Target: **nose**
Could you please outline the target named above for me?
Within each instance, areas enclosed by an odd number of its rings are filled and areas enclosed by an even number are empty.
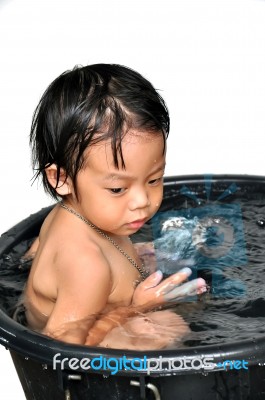
[[[129,209],[132,211],[150,206],[151,203],[150,202],[148,192],[145,188],[139,188],[133,192],[131,198],[129,202]]]

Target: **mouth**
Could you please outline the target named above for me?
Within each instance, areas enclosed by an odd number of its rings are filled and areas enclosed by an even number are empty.
[[[139,229],[144,225],[147,220],[147,218],[143,218],[145,219],[141,219],[133,221],[127,224],[128,227],[132,229]]]

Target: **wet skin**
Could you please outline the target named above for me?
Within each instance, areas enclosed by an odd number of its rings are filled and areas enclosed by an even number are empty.
[[[116,341],[110,337],[106,343],[102,342],[113,329],[131,322],[130,329],[134,329],[132,324],[136,324],[138,333],[146,332],[146,321],[142,321],[142,313],[146,313],[191,294],[203,292],[205,288],[205,282],[200,279],[183,284],[191,272],[187,269],[172,276],[161,282],[162,274],[158,272],[152,274],[135,288],[135,282],[141,279],[138,271],[112,244],[81,220],[58,205],[51,212],[43,223],[38,240],[34,245],[35,256],[24,295],[28,322],[31,328],[63,341],[81,344],[115,346]],[[72,208],[114,239],[122,249],[140,265],[140,259],[128,236],[134,233],[149,219],[156,213],[161,203],[163,194],[163,176],[165,164],[165,156],[163,152],[163,139],[161,134],[134,132],[128,132],[123,140],[122,147],[126,169],[118,169],[114,167],[110,142],[102,142],[87,151],[85,166],[78,174],[77,179],[78,199],[75,193],[71,179],[61,171],[60,182],[57,191],[64,199],[65,204]],[[188,329],[182,318],[172,313],[168,338],[165,319],[165,339],[162,344],[154,339],[153,348],[160,348],[172,341],[172,319],[176,338],[183,336]],[[56,180],[56,167],[52,166],[47,169],[48,180],[54,185]],[[154,332],[157,325],[156,315],[148,313]],[[133,348],[134,342],[129,338],[125,348]]]

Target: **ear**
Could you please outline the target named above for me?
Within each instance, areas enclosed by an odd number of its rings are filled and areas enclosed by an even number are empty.
[[[57,183],[57,172],[58,168],[56,164],[53,164],[48,167],[45,170],[48,181],[52,187],[53,187],[60,196],[64,196],[73,193],[71,180],[68,176],[66,179],[66,174],[64,170],[60,168],[60,172],[58,184]]]

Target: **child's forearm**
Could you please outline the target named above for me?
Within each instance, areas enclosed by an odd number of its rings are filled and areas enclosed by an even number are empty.
[[[146,306],[139,306],[135,307],[131,306],[126,306],[128,307],[122,306],[124,307],[119,307],[112,310],[108,312],[99,318],[94,324],[89,331],[86,340],[85,345],[94,346],[98,345],[104,338],[108,332],[110,332],[114,328],[118,326],[123,324],[126,320],[126,319],[137,315],[140,313],[147,311]]]

